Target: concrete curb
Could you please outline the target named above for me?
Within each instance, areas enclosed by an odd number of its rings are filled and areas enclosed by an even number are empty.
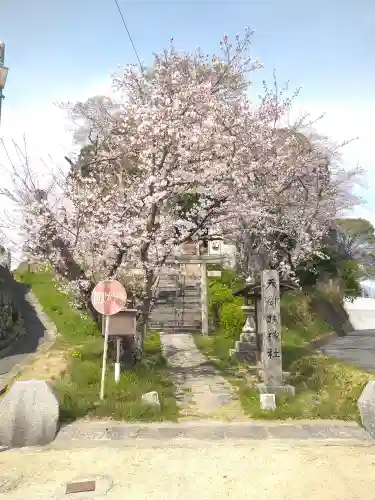
[[[20,373],[24,367],[34,360],[39,355],[43,352],[48,351],[56,341],[57,333],[56,327],[43,310],[42,306],[32,292],[30,290],[26,296],[26,300],[31,304],[45,329],[45,334],[44,339],[37,348],[35,352],[28,354],[20,364],[15,365],[9,373],[5,375],[4,379],[0,383],[0,395],[7,391],[8,387]]]
[[[326,335],[321,338],[320,338],[309,343],[309,347],[313,349],[318,349],[326,345],[340,337],[342,337],[336,332],[332,331]]]
[[[175,423],[170,422],[138,423],[129,423],[114,421],[78,422],[62,426],[56,436],[55,440],[47,446],[74,447],[90,447],[111,445],[118,446],[128,446],[149,443],[160,444],[164,443],[180,445],[189,441],[209,441],[217,443],[233,440],[237,442],[248,441],[260,442],[272,440],[272,441],[319,442],[331,444],[355,443],[368,446],[375,446],[375,442],[367,432],[361,426],[354,422],[332,421],[319,420],[315,421],[266,421],[250,419],[246,422],[218,422],[210,421]]]

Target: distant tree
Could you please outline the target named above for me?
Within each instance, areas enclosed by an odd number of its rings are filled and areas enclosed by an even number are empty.
[[[375,231],[373,226],[367,219],[358,218],[336,219],[332,232],[333,237],[333,246],[342,257],[348,259],[356,260],[360,266],[365,277],[375,277]]]
[[[373,225],[367,220],[360,218],[347,218],[345,219],[340,219],[336,220],[334,226],[337,243],[342,251],[350,255],[354,258],[359,257],[364,251],[371,250],[372,252],[375,241],[375,234]]]

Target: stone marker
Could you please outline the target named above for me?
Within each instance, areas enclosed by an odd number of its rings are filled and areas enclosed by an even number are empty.
[[[370,380],[365,387],[361,395],[358,400],[357,404],[360,414],[361,418],[361,422],[363,426],[370,435],[375,438],[375,380]]]
[[[262,365],[263,383],[258,385],[260,393],[278,393],[282,392],[294,395],[296,390],[292,385],[283,385],[282,358],[281,335],[280,300],[280,292],[278,271],[274,270],[266,270],[261,272],[261,307],[260,316],[262,339]]]
[[[0,444],[10,446],[27,446],[44,445],[49,443],[55,439],[58,424],[59,414],[59,404],[56,397],[46,382],[41,380],[31,380],[27,381],[16,381],[4,398],[0,403]]]
[[[142,401],[146,404],[148,404],[152,406],[156,406],[160,408],[160,403],[158,394],[156,391],[152,391],[142,395]]]
[[[261,393],[260,396],[260,404],[261,410],[269,410],[274,411],[276,408],[276,401],[275,394]]]

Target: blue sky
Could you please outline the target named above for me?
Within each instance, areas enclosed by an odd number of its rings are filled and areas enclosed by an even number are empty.
[[[199,0],[184,1],[180,0],[118,0],[141,58],[147,63],[155,52],[162,50],[168,43],[170,37],[174,37],[176,47],[185,50],[193,50],[199,46],[208,53],[217,52],[219,39],[225,34],[234,37],[237,32],[242,33],[246,25],[255,28],[253,55],[265,63],[265,70],[258,74],[259,79],[270,78],[275,66],[279,82],[289,80],[291,89],[303,86],[298,102],[299,109],[310,111],[316,116],[325,111],[328,115],[318,127],[339,141],[359,136],[359,140],[348,147],[345,153],[345,162],[349,166],[359,161],[368,172],[366,182],[369,189],[363,192],[368,201],[368,209],[356,212],[375,220],[375,175],[373,145],[375,130],[373,119],[375,112],[375,0],[318,0],[314,1],[296,0],[229,1]],[[0,39],[6,42],[6,65],[10,67],[4,102],[1,133],[6,140],[25,132],[35,155],[53,154],[58,144],[69,150],[70,135],[66,133],[66,125],[51,102],[60,99],[81,98],[101,91],[110,73],[116,70],[117,66],[137,61],[113,0],[3,0],[0,12]]]
[[[249,25],[255,29],[254,54],[264,62],[269,75],[274,65],[281,80],[289,79],[294,86],[303,85],[305,99],[338,100],[364,100],[372,95],[375,84],[375,4],[373,0],[321,0],[310,2],[299,0],[228,1],[200,0],[185,1],[179,0],[118,0],[141,58],[149,62],[152,52],[161,50],[172,35],[178,48],[193,50],[199,45],[208,52],[217,51],[218,41],[224,33],[234,34]],[[1,7],[0,36],[7,44],[7,63],[10,67],[7,95],[9,104],[27,102],[40,96],[47,98],[88,85],[114,70],[120,64],[136,60],[113,0],[32,0],[4,0]]]

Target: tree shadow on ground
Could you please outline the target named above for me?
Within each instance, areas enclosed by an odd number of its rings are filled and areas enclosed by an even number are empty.
[[[13,345],[4,353],[0,353],[0,374],[8,373],[12,369],[14,365],[22,362],[22,357],[26,357],[27,355],[35,352],[40,344],[46,340],[47,333],[45,327],[36,312],[33,306],[28,300],[27,296],[30,290],[30,286],[16,281],[9,269],[0,266],[0,277],[3,279],[4,287],[11,293],[14,306],[19,312],[23,320],[25,333],[15,340]]]

